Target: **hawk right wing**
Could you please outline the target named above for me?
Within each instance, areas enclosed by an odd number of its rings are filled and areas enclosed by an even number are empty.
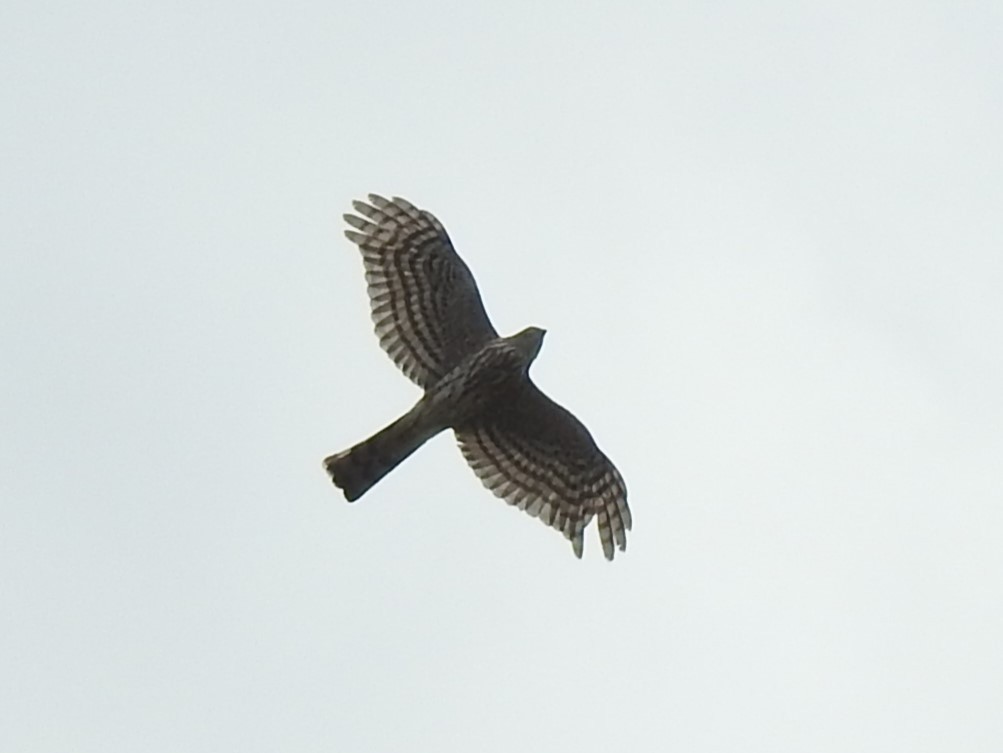
[[[572,544],[576,556],[580,558],[583,552],[583,532],[593,516],[597,516],[600,538],[606,559],[613,560],[615,544],[622,552],[626,547],[626,532],[632,525],[625,483],[615,466],[598,448],[585,426],[567,410],[550,399],[527,378],[511,391],[499,396],[495,409],[484,411],[468,424],[454,428],[463,455],[484,485],[500,497],[561,532]]]
[[[343,218],[356,230],[346,230],[345,234],[362,252],[375,330],[381,345],[406,376],[423,388],[431,386],[468,355],[498,336],[485,311],[474,279],[469,269],[455,251],[443,226],[434,216],[397,197],[390,200],[371,193],[370,204],[355,200],[353,207],[361,216],[346,214]]]

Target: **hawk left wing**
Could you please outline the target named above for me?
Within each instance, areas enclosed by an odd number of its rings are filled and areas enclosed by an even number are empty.
[[[625,484],[618,470],[598,448],[585,426],[571,413],[550,399],[527,378],[512,390],[498,396],[495,408],[480,412],[472,422],[454,429],[461,452],[478,477],[496,495],[563,533],[571,541],[575,555],[581,559],[583,551],[583,531],[594,515],[597,519],[605,559],[613,560],[614,544],[623,552],[626,547],[626,532],[632,525]]]

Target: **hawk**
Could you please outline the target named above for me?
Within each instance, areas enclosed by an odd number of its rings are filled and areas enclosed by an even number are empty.
[[[369,203],[352,202],[357,214],[344,214],[347,238],[361,249],[374,324],[381,345],[402,372],[425,391],[410,411],[362,443],[325,459],[324,467],[349,502],[357,499],[428,440],[445,429],[452,429],[464,457],[485,486],[498,496],[561,532],[571,543],[576,557],[583,556],[583,531],[595,516],[605,557],[612,561],[615,545],[623,552],[632,522],[625,484],[615,465],[599,450],[588,430],[571,413],[546,396],[531,380],[527,370],[540,351],[545,331],[531,326],[510,337],[500,337],[487,317],[473,275],[455,251],[443,226],[434,216],[403,199],[369,195]]]

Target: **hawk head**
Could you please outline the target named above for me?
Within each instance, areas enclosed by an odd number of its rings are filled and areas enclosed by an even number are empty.
[[[509,342],[524,359],[526,367],[536,358],[541,348],[543,340],[546,330],[533,326],[531,326],[508,338]]]

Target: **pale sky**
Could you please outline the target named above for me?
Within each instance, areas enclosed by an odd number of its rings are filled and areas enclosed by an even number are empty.
[[[1000,751],[1003,738],[1003,13],[1000,2],[663,3],[96,3],[7,3],[0,15],[0,349],[0,605],[0,749],[7,751],[375,751],[591,751],[781,752]],[[379,348],[370,324],[360,255],[342,236],[341,214],[369,191],[402,196],[438,215],[475,275],[496,329],[507,335],[533,324],[549,331],[533,373],[541,388],[580,417],[626,477],[635,523],[626,554],[606,563],[593,525],[580,562],[560,535],[493,497],[466,466],[449,433],[438,436],[353,506],[329,483],[320,459],[364,438],[410,407],[419,394]]]

